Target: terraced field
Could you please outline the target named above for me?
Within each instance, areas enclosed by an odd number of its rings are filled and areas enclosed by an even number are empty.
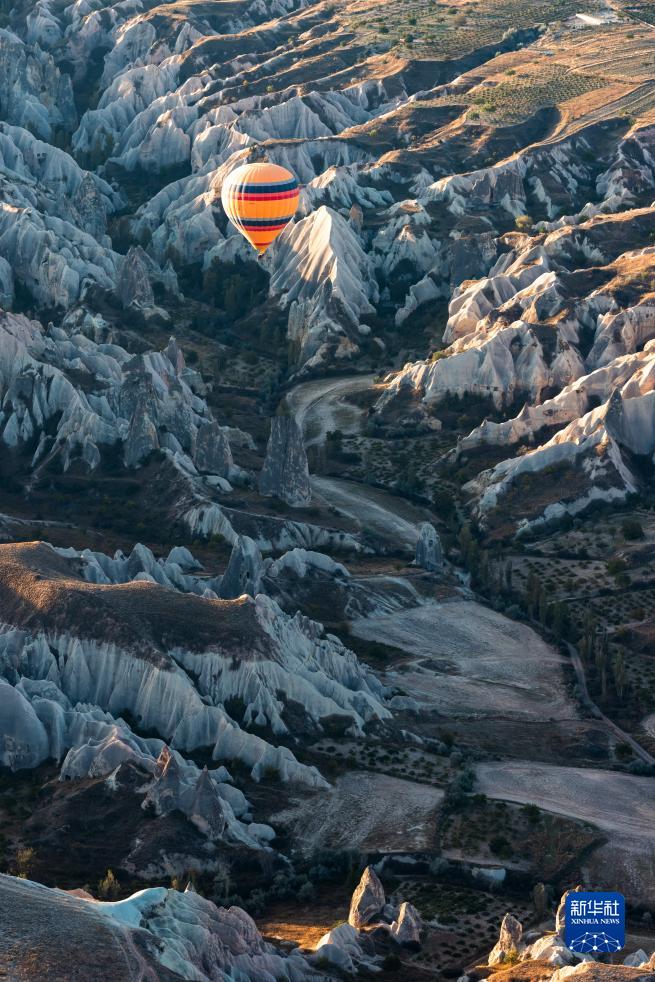
[[[399,0],[382,12],[378,5],[368,2],[352,4],[348,9],[348,24],[369,42],[383,40],[400,45],[407,52],[423,57],[446,58],[452,59],[462,57],[478,49],[500,44],[512,33],[532,28],[534,24],[563,20],[583,10],[593,14],[603,9],[603,4],[594,0],[578,3],[573,0],[537,0],[528,4],[515,0],[495,0],[481,5],[473,0],[461,0],[430,2],[426,0]]]

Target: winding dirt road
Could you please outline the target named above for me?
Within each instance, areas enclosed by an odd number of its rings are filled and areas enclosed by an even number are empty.
[[[304,435],[306,447],[318,445],[324,442],[327,432],[337,430],[345,434],[359,433],[364,412],[361,408],[346,400],[348,396],[371,387],[376,377],[372,374],[337,378],[313,380],[296,386],[286,397],[287,404],[294,415]]]

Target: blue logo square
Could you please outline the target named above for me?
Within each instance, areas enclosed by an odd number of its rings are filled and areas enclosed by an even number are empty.
[[[619,951],[625,946],[625,901],[622,894],[613,892],[572,892],[566,897],[565,912],[565,944],[572,951],[591,955]]]

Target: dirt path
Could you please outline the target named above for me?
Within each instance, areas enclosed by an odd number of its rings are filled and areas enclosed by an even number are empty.
[[[583,663],[577,650],[573,645],[566,643],[568,648],[578,683],[581,700],[590,711],[594,717],[602,721],[612,733],[615,738],[628,744],[636,755],[646,763],[655,766],[655,758],[633,738],[602,712],[600,708],[592,699],[589,692]]]
[[[312,478],[312,487],[315,495],[347,517],[351,519],[364,531],[368,530],[374,534],[395,544],[399,550],[414,552],[418,538],[418,526],[429,518],[428,512],[401,498],[384,491],[365,485],[340,479],[316,476]]]
[[[306,447],[324,443],[327,432],[338,429],[345,434],[359,433],[364,410],[346,400],[348,396],[366,389],[372,386],[375,376],[371,374],[344,378],[313,380],[296,386],[287,396],[287,402],[304,434]]]

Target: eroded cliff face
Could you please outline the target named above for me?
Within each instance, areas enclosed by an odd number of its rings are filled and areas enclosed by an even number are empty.
[[[264,595],[222,602],[175,563],[157,564],[147,549],[128,558],[66,552],[59,554],[47,545],[34,545],[4,548],[4,673],[14,687],[23,679],[51,685],[56,697],[44,709],[50,728],[45,730],[26,693],[3,689],[16,721],[16,735],[7,736],[6,763],[15,768],[31,766],[51,756],[60,759],[71,744],[71,725],[56,700],[57,691],[67,712],[80,703],[117,715],[126,710],[144,729],[156,731],[170,746],[185,751],[212,746],[214,759],[239,759],[250,768],[255,779],[271,766],[286,779],[326,785],[316,769],[299,764],[288,749],[274,746],[240,728],[254,726],[278,735],[290,732],[284,720],[286,704],[302,706],[309,727],[320,727],[321,718],[345,715],[354,734],[369,720],[388,717],[381,686],[336,639],[323,639],[321,627],[298,614],[292,619]],[[232,718],[224,706],[240,704],[241,710]],[[196,628],[190,635],[186,627],[193,622]]]
[[[3,878],[0,889],[26,922],[49,909],[44,952],[62,943],[58,918],[79,924],[116,965],[118,951],[152,976],[306,980],[391,971],[436,973],[431,953],[447,950],[412,894],[453,820],[452,801],[478,808],[466,754],[502,757],[525,743],[526,762],[576,751],[584,768],[601,760],[606,781],[624,764],[615,730],[579,711],[560,678],[561,658],[528,628],[501,615],[512,599],[510,567],[492,571],[502,596],[494,613],[472,601],[461,524],[508,544],[519,533],[601,502],[618,503],[648,487],[654,458],[655,274],[655,139],[652,72],[655,31],[605,11],[589,24],[565,3],[410,8],[403,2],[364,12],[358,4],[273,0],[238,4],[62,3],[41,0],[10,9],[0,39],[0,759],[11,788],[37,783],[45,790],[23,825],[11,818],[9,858],[33,835],[40,874],[96,881],[112,865],[123,882],[167,883],[195,868],[218,899],[240,890],[254,911],[267,899],[307,905],[341,849],[362,859],[419,841],[426,854],[398,863],[411,885],[386,897],[382,870],[367,869],[345,925],[336,909],[310,951],[273,950],[244,911],[161,887],[105,905]],[[219,201],[224,179],[262,145],[270,161],[291,168],[302,186],[298,213],[260,261],[228,222]],[[507,917],[488,964],[537,963],[543,980],[590,972],[552,935],[526,939],[514,915]],[[592,879],[606,856],[580,819],[563,831],[568,866],[597,849],[586,870]],[[469,885],[495,904],[506,871],[482,842],[492,874],[475,866]],[[650,899],[628,842],[621,875],[640,904]],[[71,872],[61,866],[67,836],[80,843]],[[461,973],[487,942],[447,963]],[[573,806],[567,801],[552,821],[558,835]]]

